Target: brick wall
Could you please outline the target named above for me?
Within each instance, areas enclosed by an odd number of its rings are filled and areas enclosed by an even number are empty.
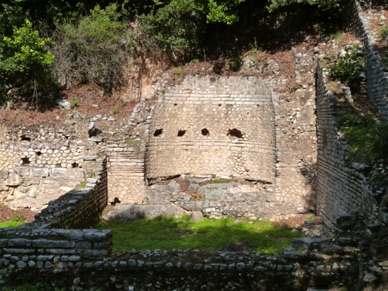
[[[274,111],[271,91],[264,81],[257,78],[245,77],[220,77],[187,77],[182,84],[168,91],[155,108],[146,151],[146,179],[178,175],[185,173],[190,173],[194,175],[207,175],[212,174],[230,176],[273,183],[275,178],[275,152]]]

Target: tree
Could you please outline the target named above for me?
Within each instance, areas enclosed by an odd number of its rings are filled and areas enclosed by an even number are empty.
[[[47,51],[47,45],[52,43],[49,38],[40,38],[39,32],[32,27],[32,23],[27,18],[20,27],[14,27],[13,32],[11,36],[4,36],[0,41],[0,77],[4,94],[16,90],[17,94],[24,95],[28,95],[32,98],[36,106],[39,93],[45,93],[51,85],[51,80],[49,71],[49,67],[54,59],[54,55]]]
[[[124,22],[120,20],[122,15],[118,12],[116,4],[112,4],[103,9],[98,5],[85,16],[79,17],[79,21],[68,21],[59,27],[57,33],[54,38],[57,44],[53,51],[56,56],[56,60],[54,65],[56,74],[58,78],[63,79],[63,83],[69,83],[75,80],[83,82],[90,82],[94,81],[103,85],[107,94],[112,88],[112,80],[114,76],[119,74],[130,50],[133,45],[134,35],[131,35],[132,31]]]
[[[341,4],[342,0],[270,0],[269,4],[267,7],[270,12],[272,12],[278,9],[297,4],[305,4],[309,5],[314,6],[322,10],[325,10],[339,8],[340,4]]]

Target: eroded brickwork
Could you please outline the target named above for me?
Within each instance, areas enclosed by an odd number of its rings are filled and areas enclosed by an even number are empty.
[[[167,92],[156,107],[150,131],[146,155],[146,175],[148,179],[152,179],[189,173],[193,175],[206,175],[231,176],[246,179],[263,181],[269,183],[274,183],[275,175],[275,152],[274,111],[271,92],[270,88],[260,78],[242,77],[228,77],[220,78],[208,77],[188,77],[179,85]]]

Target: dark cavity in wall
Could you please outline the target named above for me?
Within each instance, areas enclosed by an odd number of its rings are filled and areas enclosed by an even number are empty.
[[[203,128],[201,131],[202,135],[207,136],[209,136],[210,133],[208,129],[207,128]]]
[[[71,164],[72,168],[77,168],[79,166],[78,163],[74,162]]]
[[[35,152],[37,156],[40,156],[42,153],[39,151],[37,151]]]
[[[30,163],[30,161],[28,157],[25,157],[21,159],[22,161],[22,165],[25,165]]]
[[[229,129],[227,135],[230,136],[239,138],[243,138],[243,133],[239,130],[235,128],[231,129]]]
[[[115,197],[113,201],[110,202],[111,205],[115,206],[117,204],[121,203],[121,200],[117,197]]]
[[[179,130],[177,136],[180,137],[184,136],[186,132],[186,130]]]
[[[31,138],[25,135],[21,135],[20,139],[22,140],[20,141],[31,141]]]
[[[160,136],[163,132],[163,129],[156,129],[154,133],[155,138],[156,136]]]

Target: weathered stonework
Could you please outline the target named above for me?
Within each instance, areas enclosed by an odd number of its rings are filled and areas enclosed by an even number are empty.
[[[367,92],[370,100],[379,111],[382,117],[386,120],[388,120],[388,79],[387,68],[384,68],[384,64],[382,61],[381,57],[376,49],[376,40],[371,32],[370,32],[368,23],[364,15],[361,7],[357,1],[350,1],[348,9],[349,13],[347,17],[349,24],[349,28],[363,43],[366,62],[366,75],[368,80],[367,85]]]
[[[14,209],[21,208],[29,208],[35,211],[47,206],[47,201],[54,200],[76,187],[79,183],[85,179],[85,174],[83,170],[79,168],[47,168],[25,167],[20,166],[14,168],[15,172],[4,172],[0,181],[3,185],[0,191],[3,198],[3,203]]]
[[[327,82],[323,69],[318,65],[317,70],[317,117],[318,139],[318,164],[317,173],[318,177],[317,192],[317,213],[324,218],[325,223],[333,229],[337,229],[353,234],[346,236],[342,240],[351,242],[359,247],[363,254],[358,262],[360,269],[360,280],[354,287],[359,290],[366,286],[380,290],[384,290],[388,285],[386,278],[388,274],[387,269],[380,268],[388,259],[388,229],[387,225],[388,221],[387,202],[388,197],[386,193],[388,189],[374,186],[368,183],[365,174],[372,165],[364,165],[348,161],[348,144],[340,135],[336,117],[341,113],[341,109],[350,105],[345,102],[338,101],[338,97],[327,89]]]
[[[190,290],[228,290],[232,289],[251,290],[306,290],[306,287],[328,288],[336,286],[350,286],[357,271],[353,264],[357,256],[357,251],[353,248],[330,245],[323,241],[311,242],[306,245],[314,250],[295,251],[290,248],[284,252],[283,257],[242,252],[220,252],[184,251],[180,250],[170,251],[134,251],[122,252],[116,256],[111,254],[111,241],[112,235],[110,230],[99,231],[93,230],[44,230],[40,229],[30,230],[18,229],[14,230],[0,230],[0,250],[2,255],[0,259],[0,285],[14,286],[24,282],[31,284],[38,282],[49,285],[60,282],[70,289],[85,290],[95,289],[100,290],[161,290],[181,289]],[[315,248],[322,248],[321,253]]]
[[[318,67],[314,89],[311,64],[307,52],[294,50],[295,81],[304,85],[289,96],[283,93],[290,89],[286,79],[274,77],[265,80],[252,77],[211,78],[190,76],[175,88],[170,88],[155,107],[139,109],[130,121],[129,139],[99,138],[87,139],[85,127],[76,134],[70,130],[58,132],[42,127],[35,129],[21,129],[6,133],[0,144],[0,197],[10,203],[26,200],[31,205],[39,202],[34,193],[64,187],[57,182],[65,176],[69,178],[68,187],[74,187],[74,180],[86,176],[85,188],[72,190],[48,203],[48,207],[38,215],[33,223],[20,228],[0,230],[0,285],[20,283],[22,278],[64,281],[70,287],[77,290],[134,289],[243,290],[304,290],[311,288],[345,287],[351,290],[385,290],[388,285],[388,198],[387,189],[373,187],[366,182],[364,166],[346,161],[347,145],[338,133],[335,116],[338,103],[336,97],[327,90],[323,71]],[[187,211],[199,211],[210,217],[278,218],[314,209],[316,189],[317,211],[329,226],[343,232],[335,241],[307,243],[307,249],[300,250],[302,242],[284,250],[282,257],[239,252],[210,253],[195,251],[131,251],[111,254],[111,231],[69,230],[89,226],[97,220],[103,208],[116,197],[127,203],[172,204]],[[367,57],[368,93],[383,117],[387,116],[386,77],[370,42],[357,6],[353,6],[353,27],[365,41]],[[226,185],[196,185],[191,180],[189,186],[206,198],[195,200],[174,181],[164,185],[145,186],[145,180],[153,183],[164,178],[179,175],[188,179],[199,179],[183,173],[208,177],[225,176],[237,178]],[[317,145],[315,134],[315,95],[317,108]],[[138,92],[129,99],[137,98]]]
[[[275,146],[274,123],[274,111],[271,91],[264,81],[253,77],[188,77],[179,85],[168,91],[155,108],[146,151],[146,176],[148,180],[188,173],[195,175],[207,175],[230,176],[238,178],[274,183],[275,175]]]

